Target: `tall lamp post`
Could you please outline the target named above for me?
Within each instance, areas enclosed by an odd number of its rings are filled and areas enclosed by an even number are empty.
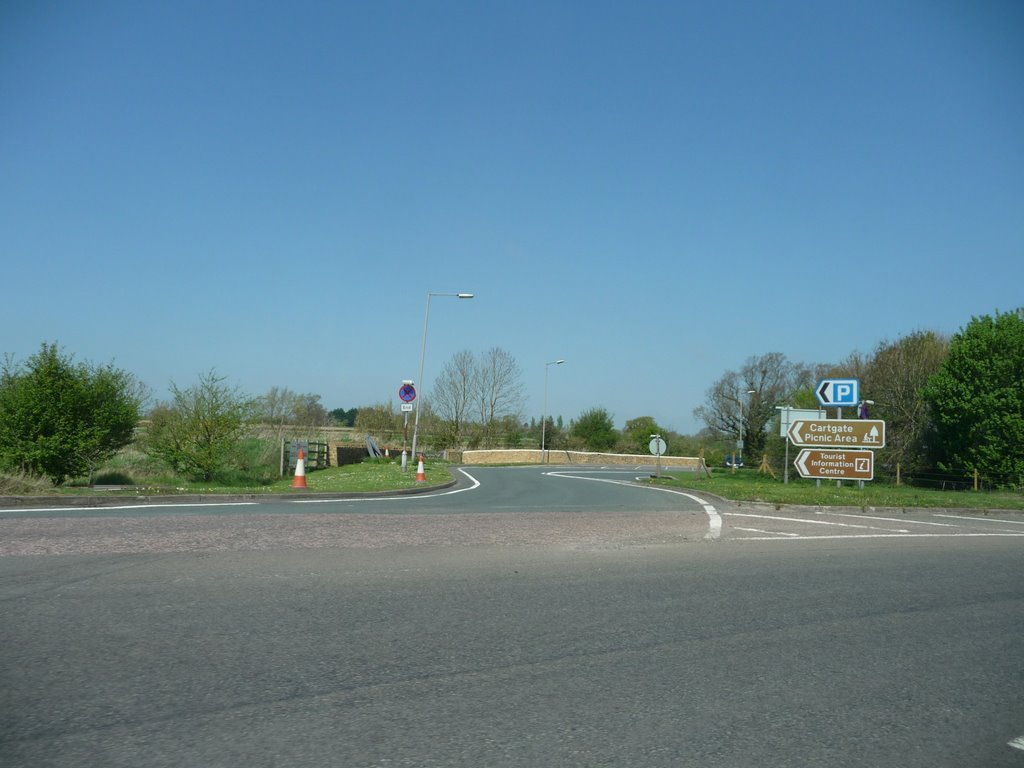
[[[542,423],[542,442],[541,440],[542,463],[546,463],[545,443],[546,435],[546,423],[548,400],[548,370],[551,365],[559,365],[564,363],[565,359],[561,359],[545,363],[544,405]]]
[[[736,454],[733,455],[732,470],[734,474],[738,463],[742,463],[743,439],[743,425],[744,415],[742,395],[738,395],[738,399],[740,415],[739,422],[739,438],[737,442],[737,447],[739,451],[739,456],[738,461]],[[745,394],[749,397],[757,391],[753,389],[748,389]]]
[[[474,293],[452,293],[428,292],[426,304],[418,381],[421,388],[420,396],[415,400],[414,432],[412,442],[412,457],[417,457],[417,445],[420,403],[423,399],[422,390],[424,386],[423,381],[425,356],[431,297],[436,296],[446,296],[461,299],[474,299]]]

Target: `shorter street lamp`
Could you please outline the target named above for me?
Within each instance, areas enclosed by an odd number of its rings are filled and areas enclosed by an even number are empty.
[[[554,361],[546,362],[545,367],[544,402],[544,407],[542,421],[542,439],[541,443],[542,459],[542,463],[546,463],[545,443],[546,435],[546,424],[548,400],[548,370],[551,365],[560,365],[564,363],[565,359],[559,359]]]
[[[427,296],[419,372],[419,381],[422,389],[423,385],[424,366],[431,297],[436,296],[446,296],[461,299],[474,299],[474,293],[450,293],[428,292]],[[415,460],[417,453],[417,445],[420,403],[423,399],[422,390],[415,402],[415,408],[414,429],[412,443],[412,455]]]
[[[737,446],[739,453],[738,461],[737,456],[734,451],[732,466],[733,473],[735,473],[738,463],[742,463],[742,453],[744,445],[743,440],[743,422],[744,416],[742,396],[738,396],[739,409],[740,413],[739,426],[739,438],[737,442]],[[748,397],[757,391],[753,389],[750,389],[745,392]]]

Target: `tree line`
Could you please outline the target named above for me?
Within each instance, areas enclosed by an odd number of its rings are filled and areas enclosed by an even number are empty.
[[[520,366],[510,354],[496,346],[479,354],[462,350],[444,365],[420,411],[420,432],[428,448],[539,447],[542,433],[547,447],[644,454],[653,433],[666,437],[671,454],[695,455],[707,445],[720,450],[743,436],[745,458],[777,461],[785,442],[777,438],[777,407],[817,408],[814,385],[823,378],[858,378],[872,417],[887,421],[887,446],[877,453],[877,466],[900,467],[906,475],[941,472],[980,472],[1000,486],[1021,486],[1024,467],[1024,308],[975,318],[950,339],[927,331],[880,343],[870,356],[854,353],[838,363],[810,365],[792,362],[779,352],[750,357],[740,369],[722,374],[693,413],[706,425],[697,436],[683,436],[662,427],[649,415],[632,418],[619,431],[607,409],[596,405],[569,422],[549,414],[544,421],[523,417],[525,399]],[[268,441],[275,444],[294,427],[315,428],[343,424],[387,442],[407,439],[408,417],[391,402],[328,411],[317,395],[275,387],[259,397],[248,397],[212,370],[190,387],[170,386],[171,398],[144,412],[149,392],[132,374],[112,367],[77,362],[54,343],[44,343],[36,354],[20,365],[7,355],[0,370],[0,471],[48,477],[54,484],[89,475],[129,443],[182,476],[206,480],[255,461],[240,444],[257,423]],[[145,415],[145,429],[136,430]]]
[[[707,391],[706,400],[693,413],[705,423],[708,435],[744,441],[744,456],[756,460],[767,455],[778,467],[786,442],[778,437],[778,407],[819,408],[814,385],[825,378],[857,378],[861,384],[863,415],[886,421],[887,447],[876,451],[876,466],[893,475],[898,467],[904,478],[945,475],[962,477],[977,472],[995,486],[1022,487],[1024,478],[1024,309],[973,318],[961,331],[948,338],[930,331],[918,331],[893,341],[882,341],[870,355],[853,353],[839,363],[811,366],[791,362],[778,352],[752,357],[737,371],[728,371]],[[848,411],[843,417],[854,418],[859,414]]]

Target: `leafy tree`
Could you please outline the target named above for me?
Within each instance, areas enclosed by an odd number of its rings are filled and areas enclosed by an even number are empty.
[[[932,447],[939,467],[948,471],[977,471],[1000,482],[1017,482],[1024,473],[1024,330],[1024,307],[1015,311],[975,318],[951,340],[948,355],[937,374],[933,376],[924,392],[932,416],[934,428]]]
[[[931,417],[923,393],[930,378],[939,371],[948,353],[949,340],[933,332],[915,332],[892,343],[882,342],[865,367],[861,384],[863,396],[874,401],[874,405],[869,406],[870,417],[886,421],[886,447],[878,452],[878,462],[894,468],[898,462],[905,472],[914,472],[927,466],[926,439]]]
[[[151,414],[150,421],[142,446],[146,453],[164,463],[176,472],[195,479],[208,481],[231,465],[243,436],[247,418],[252,412],[252,404],[234,388],[226,386],[224,377],[217,376],[212,370],[200,377],[198,383],[184,390],[171,383],[172,402],[159,405]]]
[[[642,416],[626,421],[622,435],[622,450],[627,453],[642,454],[648,454],[652,434],[658,434],[667,439],[666,431],[658,425],[653,417],[647,416]]]
[[[326,426],[331,420],[326,408],[320,403],[321,395],[311,393],[304,393],[295,396],[293,404],[293,415],[295,424],[303,427],[318,428]]]
[[[585,412],[571,424],[570,434],[581,441],[588,450],[598,452],[606,451],[615,445],[619,436],[611,416],[605,408],[595,407]]]
[[[0,375],[0,466],[46,476],[59,485],[69,478],[86,475],[132,441],[145,395],[144,389],[132,375],[108,365],[100,367],[85,363],[75,364],[72,357],[62,354],[55,344],[45,344],[19,369],[10,358],[5,360]]]
[[[338,426],[354,427],[358,414],[358,408],[354,408],[346,410],[342,408],[336,408],[328,412],[330,416]]]

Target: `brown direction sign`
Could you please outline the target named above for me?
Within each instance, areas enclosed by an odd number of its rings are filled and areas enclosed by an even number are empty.
[[[801,477],[807,478],[830,479],[873,480],[873,465],[874,453],[870,450],[825,450],[803,449],[794,462]]]
[[[793,420],[787,434],[794,445],[825,448],[882,448],[885,444],[885,422],[881,420],[839,419],[821,419],[817,420]]]

